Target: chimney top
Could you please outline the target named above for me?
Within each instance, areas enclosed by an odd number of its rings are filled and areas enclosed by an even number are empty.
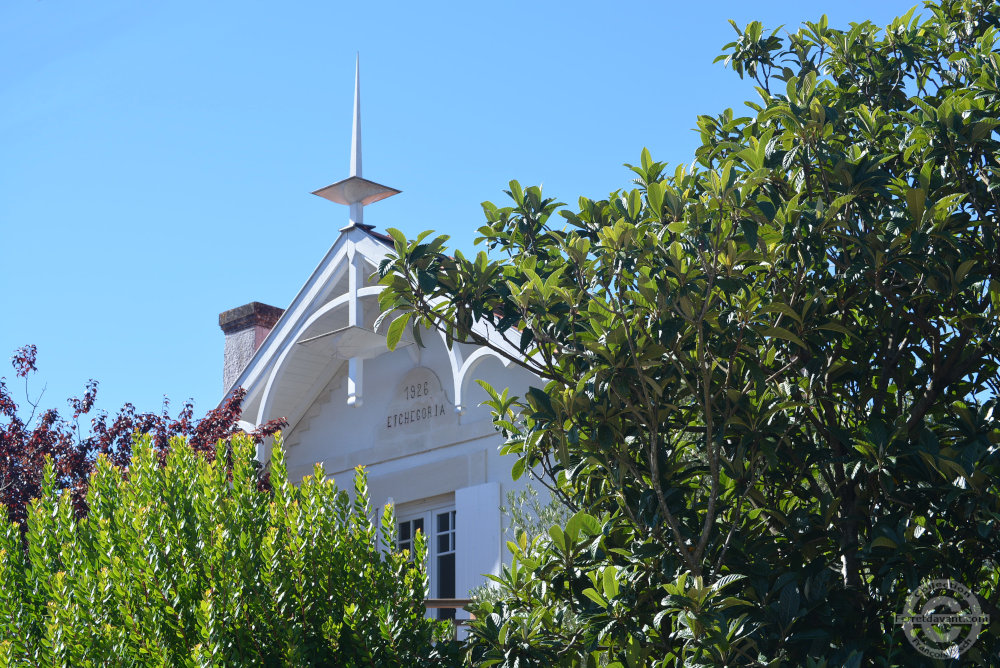
[[[271,329],[284,312],[283,309],[255,301],[220,313],[219,318],[219,325],[225,334],[229,334],[255,326]]]

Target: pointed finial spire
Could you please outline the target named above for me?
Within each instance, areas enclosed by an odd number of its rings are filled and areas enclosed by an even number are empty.
[[[348,178],[313,192],[314,194],[334,202],[350,206],[350,223],[345,230],[357,225],[363,225],[363,207],[367,205],[399,193],[400,191],[362,178],[361,124],[360,105],[359,53],[356,60],[354,102],[351,151],[350,173]]]
[[[355,84],[354,97],[354,109],[352,133],[351,153],[350,176],[362,176],[361,133],[360,100],[359,65],[359,52],[356,56]]]

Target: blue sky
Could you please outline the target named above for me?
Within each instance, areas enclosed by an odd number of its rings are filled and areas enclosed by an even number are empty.
[[[0,17],[0,358],[27,342],[38,345],[40,372],[32,380],[33,395],[46,386],[42,405],[60,408],[92,378],[100,382],[98,406],[114,413],[127,400],[142,410],[158,410],[165,394],[176,406],[191,397],[200,416],[221,399],[222,335],[217,325],[218,312],[255,300],[286,307],[347,221],[347,210],[309,193],[347,176],[355,52],[361,51],[364,175],[404,193],[367,208],[365,222],[415,235],[426,228],[448,233],[456,246],[468,251],[482,218],[480,201],[502,201],[505,184],[513,177],[566,201],[605,195],[630,181],[623,162],[637,162],[642,147],[674,165],[693,160],[696,115],[719,112],[754,96],[751,85],[712,60],[735,34],[726,19],[792,28],[827,12],[833,26],[868,18],[882,26],[915,2],[713,2],[436,3],[293,1],[140,2],[133,0],[3,0]],[[0,375],[14,375],[4,361]]]

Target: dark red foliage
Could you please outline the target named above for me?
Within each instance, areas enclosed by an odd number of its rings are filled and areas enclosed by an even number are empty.
[[[35,364],[37,353],[36,345],[30,344],[17,349],[11,359],[14,368],[18,377],[26,377],[29,373],[38,370]]]
[[[32,409],[27,417],[21,416],[4,378],[0,377],[0,504],[6,507],[11,519],[23,523],[30,500],[39,495],[46,457],[52,458],[59,488],[71,491],[79,515],[86,512],[85,498],[89,477],[98,456],[103,454],[115,465],[126,469],[131,459],[133,437],[137,434],[149,434],[156,448],[165,455],[172,437],[186,437],[195,450],[214,459],[218,440],[227,442],[242,429],[238,426],[245,390],[239,388],[222,404],[196,421],[191,401],[185,403],[175,419],[168,414],[169,402],[165,400],[161,414],[140,413],[128,402],[112,419],[105,411],[95,411],[86,432],[80,425],[80,417],[90,415],[94,407],[98,383],[92,380],[87,383],[83,397],[68,400],[73,416],[66,421],[54,408],[38,413],[37,403],[27,400]],[[25,378],[36,369],[37,350],[33,344],[18,349],[11,359],[17,377]],[[248,434],[258,442],[280,430],[287,423],[279,419],[264,424]]]

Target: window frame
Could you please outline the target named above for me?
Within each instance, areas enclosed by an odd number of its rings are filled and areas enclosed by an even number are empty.
[[[457,568],[458,564],[457,541],[457,517],[455,501],[453,493],[401,504],[395,507],[395,527],[396,534],[394,546],[397,550],[402,549],[399,534],[400,524],[422,519],[424,535],[428,549],[427,560],[428,590],[425,594],[425,598],[442,598],[437,595],[439,583],[438,557],[442,556],[438,549],[438,535],[437,524],[438,516],[445,513],[451,513],[451,551],[447,553],[455,554],[454,577],[454,592],[458,595]],[[437,611],[428,610],[428,616],[440,617]],[[411,536],[406,542],[412,546],[414,537],[411,529]],[[441,609],[442,614],[447,609]]]

